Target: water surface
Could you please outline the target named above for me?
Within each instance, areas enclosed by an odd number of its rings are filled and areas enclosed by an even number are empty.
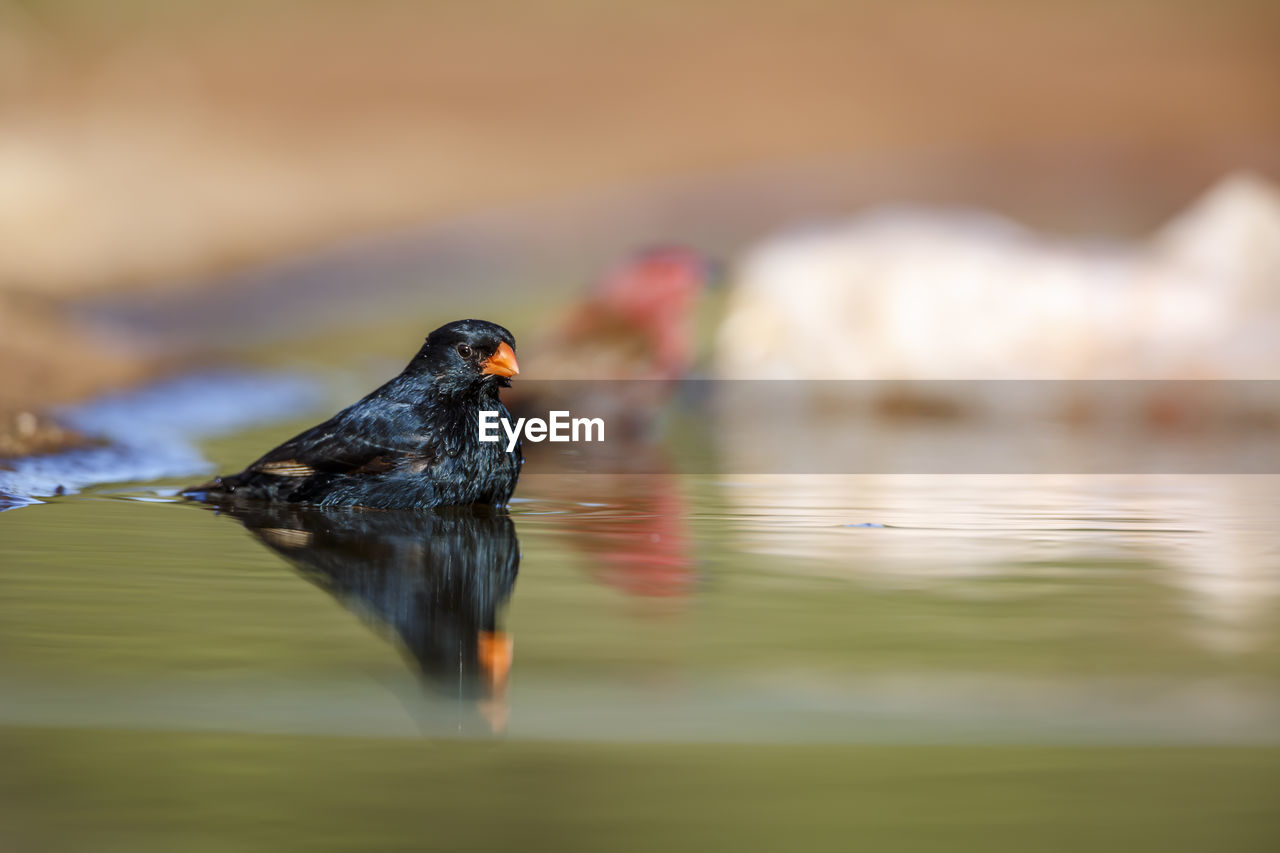
[[[528,476],[508,517],[435,520],[412,514],[235,515],[167,497],[178,480],[112,484],[0,514],[1,835],[7,849],[489,849],[501,843],[536,849],[787,848],[799,838],[820,848],[956,849],[1079,849],[1275,849],[1280,735],[1280,477],[599,475]],[[249,429],[204,445],[219,469],[235,467],[303,423]]]

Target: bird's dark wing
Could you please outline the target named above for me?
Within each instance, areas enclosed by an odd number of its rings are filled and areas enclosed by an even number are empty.
[[[407,427],[392,409],[373,410],[366,406],[351,408],[281,444],[250,465],[240,476],[253,475],[300,479],[318,475],[369,473],[383,473],[409,460],[424,468],[430,463],[431,436],[420,434],[421,423]]]

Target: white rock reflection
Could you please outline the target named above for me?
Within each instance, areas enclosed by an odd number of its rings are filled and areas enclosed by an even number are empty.
[[[1275,633],[1280,602],[1280,536],[1273,521],[1280,516],[1280,476],[965,475],[832,475],[737,475],[725,480],[724,495],[733,516],[749,520],[739,532],[738,544],[745,552],[767,556],[772,570],[843,579],[884,589],[920,589],[947,596],[1019,600],[1058,593],[1071,584],[1140,570],[1157,571],[1158,583],[1180,590],[1185,613],[1177,621],[1198,646],[1228,655],[1263,648]],[[1024,581],[1015,585],[990,583],[1001,578]]]

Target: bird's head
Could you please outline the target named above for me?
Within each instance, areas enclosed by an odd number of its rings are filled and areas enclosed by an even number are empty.
[[[430,333],[418,358],[438,382],[457,389],[490,385],[510,386],[510,377],[520,373],[515,354],[515,339],[508,330],[496,324],[481,320],[469,319],[449,323]]]

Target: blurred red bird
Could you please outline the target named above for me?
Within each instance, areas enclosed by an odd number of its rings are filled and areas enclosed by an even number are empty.
[[[550,408],[603,417],[608,425],[609,461],[574,489],[579,500],[585,488],[592,501],[610,508],[575,529],[569,543],[589,560],[589,572],[600,581],[635,597],[684,597],[697,586],[697,562],[685,524],[686,506],[676,480],[668,473],[665,453],[656,440],[655,428],[679,381],[692,370],[697,352],[696,331],[699,303],[713,276],[713,264],[691,248],[667,246],[641,250],[607,271],[568,312],[550,333],[520,350],[525,374],[535,379],[505,398],[513,414],[544,415]],[[536,464],[541,445],[525,446]],[[556,383],[562,379],[608,381]],[[622,509],[621,520],[610,516]],[[647,473],[627,476],[627,470]]]
[[[712,277],[712,265],[696,251],[676,245],[644,249],[610,269],[568,313],[564,320],[549,336],[522,350],[522,359],[528,359],[527,375],[541,379],[681,379],[691,369],[696,352],[695,329],[699,299]]]

